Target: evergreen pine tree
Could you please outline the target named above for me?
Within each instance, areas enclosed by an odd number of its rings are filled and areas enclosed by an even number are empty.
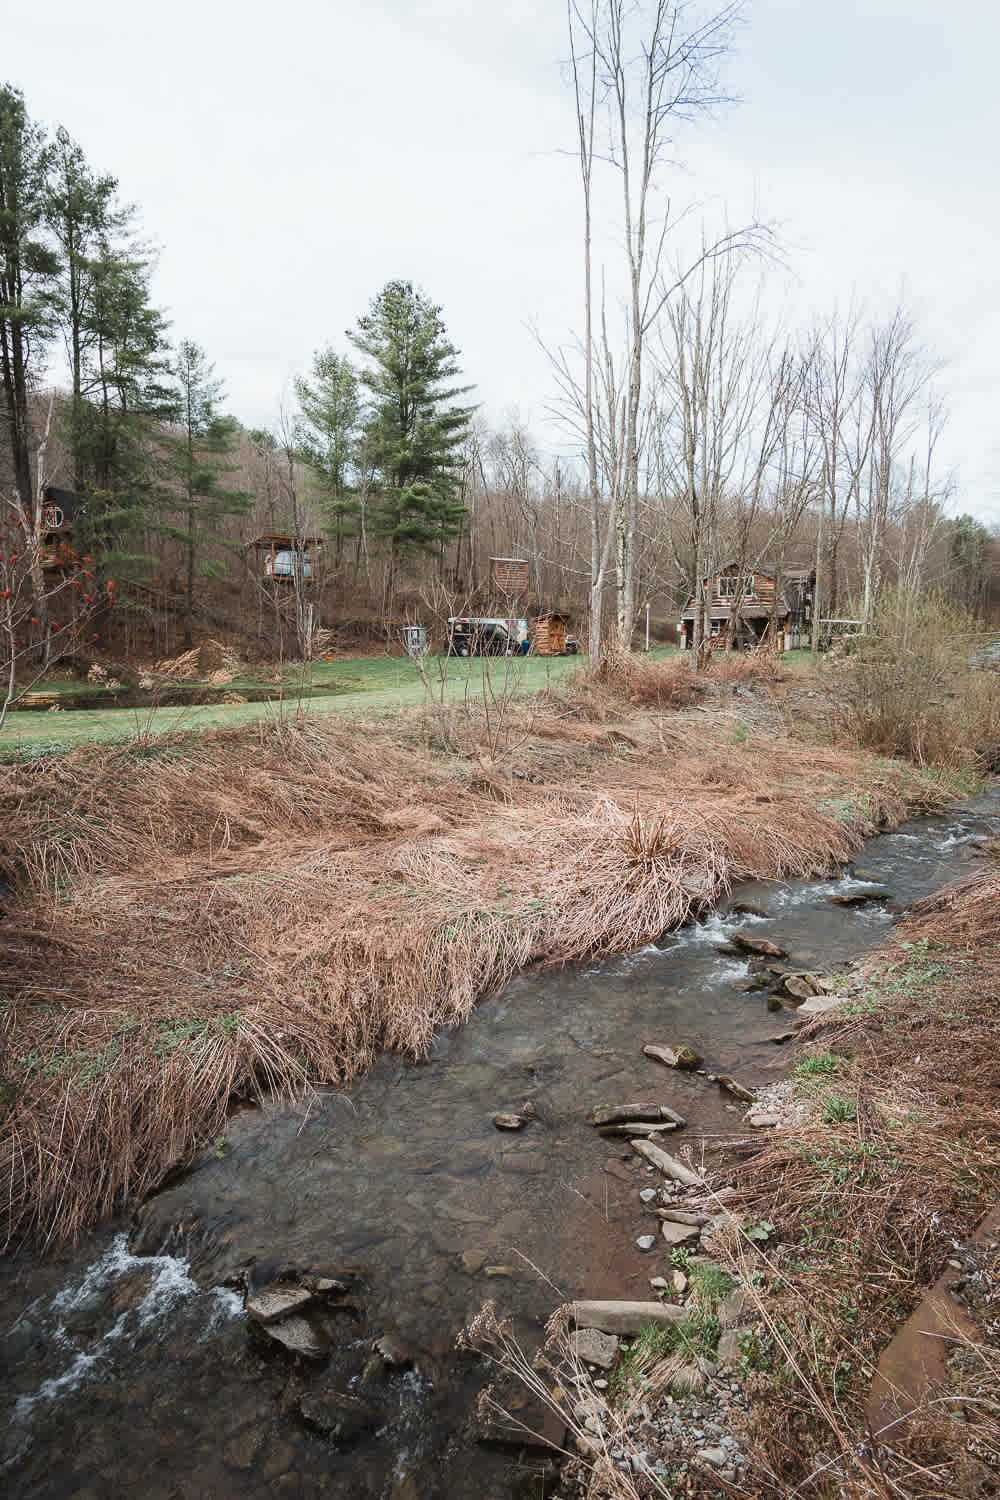
[[[206,541],[219,541],[217,525],[225,516],[245,514],[253,502],[248,492],[225,488],[220,482],[236,443],[238,423],[217,411],[223,388],[203,350],[191,341],[182,341],[178,349],[176,367],[179,436],[172,443],[177,492],[175,507],[183,517],[184,526],[167,529],[169,534],[184,545],[186,560],[184,648],[191,649],[195,571],[204,576],[218,576],[219,566],[205,561],[196,569],[197,554]]]
[[[369,361],[360,378],[371,394],[371,410],[365,426],[366,458],[377,476],[378,492],[375,529],[389,541],[394,561],[413,553],[437,550],[442,557],[446,545],[459,531],[465,508],[458,495],[460,452],[474,407],[456,404],[473,387],[452,385],[459,372],[457,350],[448,338],[439,308],[409,282],[392,281],[384,287],[348,338]]]
[[[314,355],[311,377],[295,379],[295,393],[301,410],[294,423],[296,453],[318,480],[324,510],[335,537],[335,566],[341,566],[344,539],[356,535],[359,507],[355,479],[361,405],[357,374],[350,362],[328,348]]]
[[[92,282],[85,322],[80,404],[73,420],[74,470],[85,496],[85,520],[89,547],[101,550],[120,572],[123,559],[122,550],[148,521],[164,483],[161,423],[179,419],[181,406],[178,392],[172,386],[165,318],[149,303],[147,263],[123,249],[104,245],[90,268]]]
[[[126,225],[129,214],[114,203],[118,184],[112,176],[98,176],[92,171],[80,146],[60,126],[51,153],[50,175],[46,193],[46,219],[60,251],[59,283],[54,304],[66,348],[70,379],[70,405],[68,434],[74,491],[83,492],[86,482],[83,448],[85,363],[97,337],[94,321],[98,260],[109,239]]]
[[[33,523],[34,494],[31,467],[31,438],[28,403],[32,380],[32,363],[52,332],[52,312],[59,258],[48,241],[45,222],[46,189],[51,153],[42,129],[29,118],[21,92],[9,86],[0,86],[0,400],[18,501],[27,526]]]

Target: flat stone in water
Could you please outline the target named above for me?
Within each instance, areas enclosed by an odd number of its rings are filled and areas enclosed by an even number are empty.
[[[834,904],[847,907],[860,905],[869,902],[883,903],[891,900],[891,892],[883,887],[869,887],[866,889],[833,896],[828,899]]]
[[[266,1325],[302,1309],[312,1301],[312,1294],[307,1288],[296,1286],[271,1286],[255,1293],[246,1303],[246,1312],[260,1323]]]
[[[329,1340],[309,1323],[306,1318],[298,1314],[292,1314],[276,1322],[260,1325],[264,1333],[292,1353],[313,1359],[324,1358],[329,1351]]]
[[[346,1446],[377,1426],[379,1414],[376,1408],[348,1394],[316,1392],[300,1396],[298,1405],[300,1414],[307,1425],[317,1430],[338,1446]]]
[[[683,1070],[694,1069],[704,1060],[690,1047],[683,1045],[675,1048],[658,1044],[648,1044],[642,1048],[644,1055],[662,1063],[666,1066]]]
[[[738,931],[731,935],[733,943],[739,948],[756,954],[780,958],[784,956],[786,950],[771,940],[759,937],[744,931]]]

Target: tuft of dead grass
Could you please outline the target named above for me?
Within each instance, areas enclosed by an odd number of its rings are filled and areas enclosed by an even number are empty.
[[[721,683],[780,683],[788,680],[788,673],[782,669],[780,653],[770,647],[760,647],[746,651],[717,651],[712,653],[708,663],[708,670],[712,680]]]
[[[603,655],[590,674],[591,682],[637,707],[672,709],[688,707],[704,696],[708,689],[703,680],[692,671],[686,660],[676,659],[654,662],[630,653],[611,652]]]

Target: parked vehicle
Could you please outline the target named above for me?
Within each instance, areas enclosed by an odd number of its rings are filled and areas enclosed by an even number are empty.
[[[565,642],[565,650],[566,654],[573,655],[578,654],[581,649],[579,640],[574,635],[567,635]]]
[[[447,644],[447,654],[462,657],[511,654],[520,648],[512,636],[505,621],[486,617],[450,617],[448,621]]]

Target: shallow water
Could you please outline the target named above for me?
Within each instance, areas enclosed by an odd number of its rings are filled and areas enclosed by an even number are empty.
[[[867,887],[851,870],[884,884],[900,908],[977,865],[972,841],[996,834],[1000,789],[964,810],[917,821],[868,842],[841,879],[740,887],[731,899],[762,905],[768,918],[716,914],[633,954],[584,970],[525,974],[480,1006],[466,1027],[441,1036],[427,1061],[411,1065],[387,1056],[351,1088],[323,1093],[305,1112],[248,1111],[232,1119],[225,1142],[144,1207],[132,1232],[105,1232],[72,1257],[8,1265],[0,1289],[4,1391],[12,1418],[0,1454],[11,1496],[312,1496],[484,1500],[511,1494],[512,1456],[477,1444],[470,1424],[481,1368],[453,1353],[456,1334],[491,1296],[530,1343],[557,1301],[577,1295],[644,1296],[648,1278],[667,1269],[667,1251],[641,1254],[634,1239],[646,1227],[637,1194],[651,1180],[625,1145],[600,1138],[583,1120],[593,1105],[633,1098],[657,1098],[689,1118],[670,1149],[699,1151],[699,1141],[738,1127],[740,1114],[705,1077],[668,1071],[641,1055],[644,1042],[689,1043],[705,1056],[705,1068],[761,1085],[783,1071],[788,1059],[770,1038],[787,1027],[789,1013],[769,1013],[763,995],[733,990],[746,961],[717,951],[736,926],[781,940],[794,967],[831,969],[880,944],[894,918],[883,905],[840,908],[829,897]],[[258,1285],[284,1270],[350,1274],[350,1291],[324,1321],[333,1343],[330,1363],[302,1368],[252,1335],[241,1309],[247,1272]],[[371,1430],[345,1451],[306,1430],[296,1413],[299,1396],[318,1391],[360,1394],[372,1410]],[[391,1330],[409,1347],[413,1368],[393,1371],[370,1366],[373,1339]],[[520,1134],[499,1133],[490,1122],[495,1111],[517,1111],[530,1100],[536,1117]],[[464,1251],[482,1263],[472,1274],[461,1266]]]

